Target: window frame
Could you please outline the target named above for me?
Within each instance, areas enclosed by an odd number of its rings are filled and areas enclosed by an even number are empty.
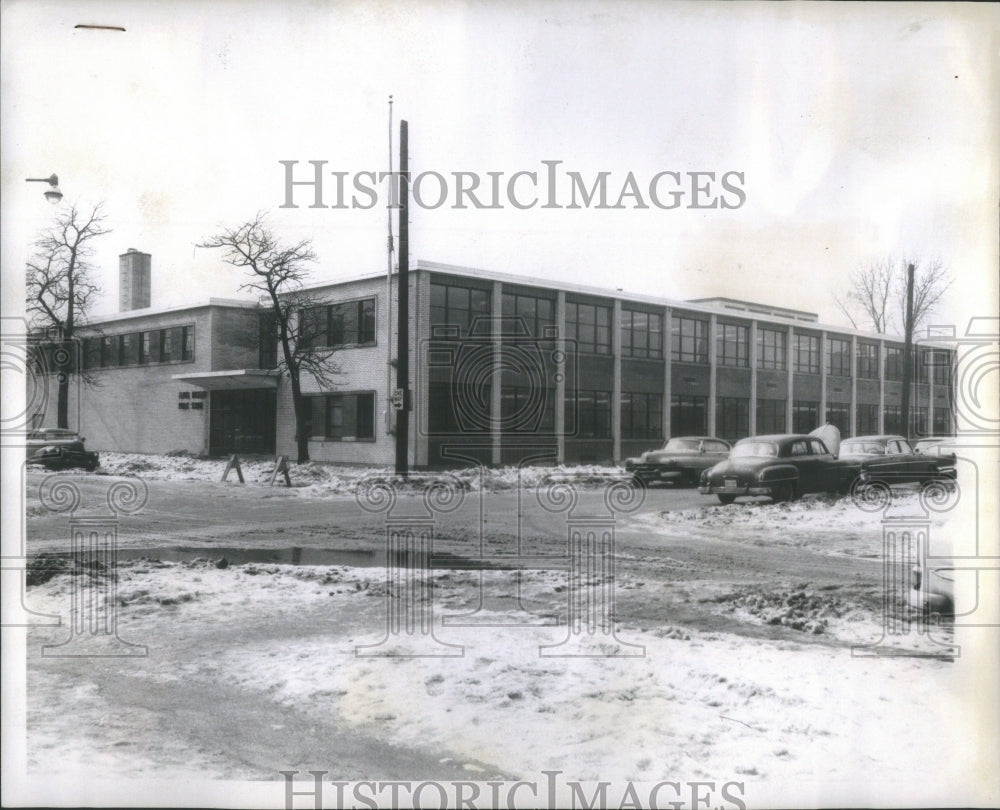
[[[819,375],[821,371],[821,349],[820,336],[807,333],[795,332],[793,343],[793,373]],[[805,356],[805,362],[802,361]]]
[[[556,315],[557,301],[553,298],[547,296],[537,295],[517,290],[503,290],[501,298],[501,316],[505,319],[520,319],[528,329],[528,335],[537,338],[551,337],[556,327]],[[529,315],[521,311],[521,301],[533,301],[533,313]],[[543,302],[548,306],[550,317],[545,317],[540,314],[539,302]],[[510,304],[511,311],[507,311]]]
[[[610,356],[612,352],[612,333],[613,317],[611,305],[587,301],[567,301],[565,321],[567,339],[574,342],[577,353]],[[583,313],[592,314],[593,320],[582,319]],[[601,322],[603,316],[605,323]]]
[[[664,320],[663,313],[649,311],[641,309],[631,309],[623,306],[621,310],[621,352],[623,357],[658,360],[663,359],[663,336]],[[646,321],[645,329],[637,331],[636,315],[641,315]],[[636,339],[637,334],[645,334],[645,346],[641,345]]]
[[[758,326],[757,335],[758,352],[757,365],[759,369],[782,371],[787,371],[787,342],[788,334],[786,330]],[[780,351],[777,345],[772,346],[768,345],[767,335],[777,336],[781,340],[774,343],[780,342]],[[774,352],[775,359],[769,362],[766,358],[769,349]]]
[[[827,335],[826,344],[827,376],[850,378],[852,370],[851,349],[851,341]],[[840,346],[839,350],[835,350],[835,345]]]
[[[674,314],[671,319],[671,362],[705,365],[709,365],[709,358],[710,320],[693,316],[680,315]],[[685,334],[685,327],[689,324],[693,325],[691,334]]]
[[[567,419],[566,424],[574,424],[573,439],[596,440],[607,440],[612,438],[612,408],[610,391],[595,389],[575,389],[572,394],[568,391],[565,400],[565,407],[573,409],[571,413],[575,415],[574,423]]]
[[[429,314],[431,327],[442,327],[461,328],[460,337],[470,337],[471,329],[477,318],[484,317],[488,319],[492,316],[492,297],[489,290],[478,286],[470,286],[432,278],[430,284]],[[457,296],[464,292],[468,305],[464,307],[452,302],[452,298]],[[482,296],[485,303],[485,309],[474,307],[474,293],[476,297]],[[452,311],[465,313],[464,320],[456,320],[452,315]],[[444,294],[444,305],[435,303],[436,296]]]
[[[716,328],[716,364],[721,367],[728,367],[745,368],[749,366],[749,325],[731,323],[727,322],[718,322]]]
[[[313,424],[310,431],[310,440],[331,443],[373,443],[377,441],[376,414],[377,392],[373,390],[354,390],[333,392],[315,395],[309,395],[311,399],[322,399],[323,429],[322,435],[317,434],[317,426]],[[332,414],[339,404],[342,419],[346,412],[345,401],[349,397],[354,399],[355,422],[353,426],[354,435],[345,434],[344,425],[340,425],[339,435],[331,429]],[[364,426],[370,429],[370,435],[361,435],[359,431],[360,423],[358,416],[364,411],[360,406],[362,398],[370,398],[370,424]],[[310,410],[315,415],[315,409]]]
[[[326,305],[323,314],[325,321],[325,344],[327,348],[336,349],[372,347],[378,344],[378,308],[376,295],[369,295],[345,300]],[[353,332],[349,335],[343,324],[347,321],[342,317],[340,329],[342,339],[335,341],[334,334],[335,314],[342,310],[353,318]],[[370,303],[370,333],[365,329],[366,319],[366,307]]]
[[[663,440],[663,394],[648,392],[623,392],[621,396],[621,407],[620,411],[621,421],[620,428],[622,440]],[[643,425],[641,430],[636,430],[636,417],[641,414],[643,418],[639,420]],[[645,405],[641,408],[636,408],[636,401],[642,401]],[[628,426],[626,431],[626,421]]]
[[[857,379],[878,379],[879,371],[879,344],[862,341],[858,341],[857,346],[856,359]]]

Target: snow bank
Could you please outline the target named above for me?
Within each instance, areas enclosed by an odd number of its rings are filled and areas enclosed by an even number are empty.
[[[626,478],[621,468],[601,465],[568,466],[559,465],[547,467],[525,467],[477,468],[435,473],[414,472],[409,484],[394,482],[397,487],[421,487],[427,479],[449,479],[468,491],[500,491],[556,483],[571,483],[577,486],[595,486]],[[184,454],[150,455],[106,452],[101,454],[101,467],[97,474],[120,476],[133,476],[150,480],[195,481],[219,481],[227,464],[227,459],[207,459]],[[289,463],[292,485],[304,495],[335,495],[352,494],[361,480],[395,479],[390,467],[373,468],[315,462]],[[275,467],[274,459],[250,458],[240,460],[241,468],[247,483],[267,483]],[[233,470],[229,476],[229,480],[238,480]]]

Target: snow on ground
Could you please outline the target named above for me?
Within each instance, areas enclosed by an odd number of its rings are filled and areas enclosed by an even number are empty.
[[[546,467],[523,467],[480,468],[434,473],[414,473],[412,485],[419,486],[428,478],[452,481],[465,490],[477,491],[482,490],[495,491],[516,489],[520,486],[531,487],[553,483],[570,483],[577,485],[603,484],[626,477],[620,468],[602,465],[559,465]],[[153,480],[219,481],[226,467],[227,458],[210,459],[179,453],[160,455],[102,452],[100,456],[101,466],[97,474],[120,476],[133,476]],[[338,465],[319,462],[289,463],[292,486],[304,495],[328,495],[353,494],[358,483],[394,479],[393,468]],[[246,483],[267,484],[274,470],[276,461],[270,458],[246,457],[239,461]],[[238,481],[237,475],[234,469],[229,474],[229,481]]]
[[[765,498],[739,501],[724,506],[707,498],[704,506],[688,509],[641,513],[630,519],[660,533],[684,532],[688,536],[720,537],[755,545],[805,547],[822,553],[881,558],[884,553],[881,542],[885,519],[901,516],[925,517],[928,521],[931,533],[937,542],[957,530],[963,517],[955,511],[933,512],[923,508],[916,486],[893,488],[891,505],[885,510],[861,508],[852,497],[828,495],[808,496],[794,502],[774,503]]]
[[[356,646],[377,643],[385,632],[386,579],[382,569],[247,564],[219,568],[210,560],[176,563],[140,560],[122,563],[117,596],[120,637],[149,644],[150,658],[114,665],[116,677],[136,679],[129,695],[173,683],[191,694],[225,685],[258,706],[277,705],[408,746],[447,753],[488,779],[491,766],[533,780],[544,769],[562,769],[566,779],[655,781],[662,779],[746,779],[749,799],[767,788],[795,783],[799,796],[834,791],[843,782],[907,783],[916,774],[939,774],[944,767],[937,739],[953,723],[959,706],[947,660],[854,657],[846,641],[880,635],[876,614],[856,605],[827,626],[823,643],[805,631],[801,640],[754,638],[675,625],[618,628],[621,641],[645,646],[644,656],[611,656],[613,639],[599,633],[582,644],[589,657],[540,657],[539,646],[557,644],[568,636],[563,626],[509,626],[513,618],[532,616],[503,609],[479,611],[477,627],[437,626],[438,638],[465,647],[456,658],[359,657]],[[218,749],[204,757],[188,753],[161,720],[121,717],[87,685],[88,669],[77,674],[72,695],[67,694],[66,663],[29,660],[29,757],[39,771],[57,770],[97,750],[110,770],[137,776],[179,772],[186,761],[202,777],[272,778],[270,774],[236,771]],[[435,576],[438,614],[467,612],[476,603],[479,572],[453,571]],[[549,571],[522,572],[525,598],[537,616],[565,605],[566,574]],[[63,614],[75,577],[62,573],[29,589],[30,608]],[[487,597],[509,590],[511,571],[483,571]],[[425,638],[404,635],[383,649],[403,654]],[[252,737],[255,718],[247,716],[241,736]],[[52,705],[74,705],[73,711],[51,712]],[[620,588],[634,586],[633,577],[619,577]],[[330,766],[316,750],[316,767]]]
[[[850,496],[825,495],[809,496],[793,502],[775,503],[766,498],[743,501],[724,506],[706,497],[706,505],[696,509],[659,513],[659,518],[671,527],[682,526],[686,527],[695,526],[710,530],[733,527],[786,531],[843,530],[865,530],[880,527],[885,516],[884,510],[863,508]],[[892,511],[898,513],[919,511],[919,495],[914,487],[895,487],[893,491]],[[946,513],[938,515],[935,522],[940,526],[947,520]]]

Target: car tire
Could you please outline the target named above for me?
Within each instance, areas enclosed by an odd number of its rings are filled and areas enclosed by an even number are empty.
[[[772,499],[774,503],[778,503],[789,502],[795,499],[795,487],[791,484],[783,484],[773,489],[772,494]]]
[[[717,494],[718,499],[722,505],[731,505],[735,500],[736,496],[729,494]]]

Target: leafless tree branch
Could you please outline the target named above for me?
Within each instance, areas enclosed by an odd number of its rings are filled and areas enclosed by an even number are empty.
[[[334,350],[319,338],[326,333],[325,302],[314,293],[303,289],[311,265],[318,260],[309,239],[290,244],[283,244],[266,223],[266,212],[258,212],[253,218],[235,227],[225,228],[199,245],[199,247],[220,249],[225,263],[245,270],[246,278],[239,289],[259,296],[262,306],[273,325],[274,338],[280,347],[277,368],[289,378],[296,417],[296,436],[299,462],[308,460],[308,436],[305,429],[309,419],[308,404],[302,392],[302,374],[308,374],[322,387],[330,387],[339,370],[333,359]]]
[[[93,278],[94,268],[89,260],[94,255],[94,240],[111,232],[106,226],[102,203],[98,203],[87,211],[74,204],[65,207],[56,214],[53,224],[39,235],[34,244],[34,255],[26,262],[26,308],[32,329],[56,340],[67,342],[73,341],[77,327],[87,323],[90,307],[100,288]],[[78,373],[85,383],[93,384],[93,378],[76,365],[60,368],[59,394],[57,402],[59,427],[68,427],[68,378]]]

